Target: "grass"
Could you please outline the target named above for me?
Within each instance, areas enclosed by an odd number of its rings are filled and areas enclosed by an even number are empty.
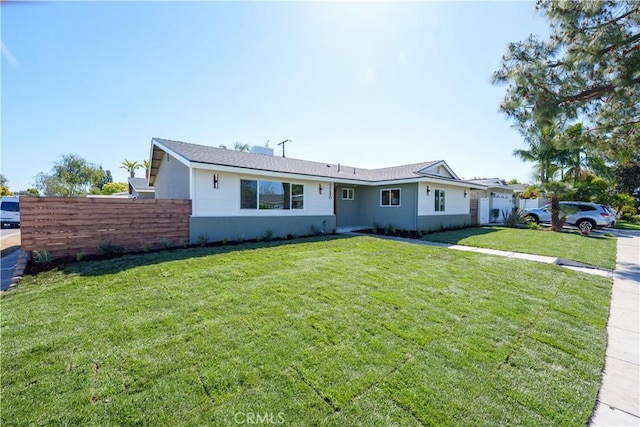
[[[640,230],[640,223],[635,223],[627,221],[622,220],[618,220],[614,226],[614,228],[618,229],[627,230]]]
[[[616,239],[611,237],[584,236],[576,232],[565,232],[559,233],[548,231],[498,227],[473,227],[459,230],[435,233],[424,236],[423,240],[455,244],[500,250],[557,257],[611,270],[615,269],[616,245]]]
[[[611,280],[531,262],[364,237],[243,245],[234,248],[203,248],[129,256],[98,262],[84,262],[24,279],[19,288],[2,296],[2,396],[0,414],[1,425],[234,425],[260,419],[288,425],[586,425],[594,406],[603,369]]]

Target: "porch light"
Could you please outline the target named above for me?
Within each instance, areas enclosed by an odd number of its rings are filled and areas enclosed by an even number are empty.
[[[319,194],[322,195],[323,187],[321,183],[319,185]]]
[[[464,191],[464,198],[466,198],[468,193],[467,192],[466,188]]]
[[[218,174],[213,174],[213,187],[214,189],[218,189],[219,187],[219,181]]]
[[[431,186],[427,185],[426,190],[426,194],[429,195],[431,190],[430,191],[430,187]]]

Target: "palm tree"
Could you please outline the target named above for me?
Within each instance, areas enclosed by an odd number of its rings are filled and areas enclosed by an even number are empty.
[[[150,163],[147,159],[143,160],[142,165],[145,169],[145,177],[149,178],[149,173]]]
[[[249,144],[243,144],[237,141],[235,142],[234,142],[232,147],[234,151],[245,152],[251,152],[251,148]],[[222,144],[218,146],[218,148],[227,149],[229,148],[226,145]]]
[[[233,145],[233,149],[236,151],[245,152],[250,152],[251,150],[249,144],[243,144],[239,142],[235,141]]]
[[[122,163],[120,167],[121,168],[126,169],[129,173],[131,178],[135,177],[135,173],[136,169],[138,169],[142,167],[142,166],[138,161],[134,161],[132,162],[125,159]]]
[[[544,184],[548,182],[559,169],[556,162],[561,151],[554,147],[552,140],[555,130],[550,127],[542,127],[536,130],[529,129],[520,132],[525,136],[525,140],[529,146],[529,149],[518,149],[514,150],[513,155],[527,162],[537,163],[536,167],[538,171],[541,183]]]

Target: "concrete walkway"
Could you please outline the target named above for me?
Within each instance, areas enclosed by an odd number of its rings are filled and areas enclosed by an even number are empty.
[[[512,258],[557,265],[576,271],[606,277],[613,277],[613,272],[609,270],[596,268],[579,263],[555,257],[529,254],[507,251],[466,246],[446,243],[435,242],[413,239],[391,236],[374,235],[374,237],[391,240],[401,241],[409,243],[440,247],[456,250],[474,252]],[[361,234],[353,232],[347,234],[373,236],[370,234]]]
[[[383,238],[458,250],[469,251],[559,265],[577,271],[613,278],[610,312],[607,327],[608,340],[601,386],[589,426],[640,426],[640,231],[612,230],[618,238],[617,245],[616,268],[614,272],[590,268],[558,258],[471,247],[387,236],[376,236]]]
[[[640,231],[615,230],[618,238],[616,268],[614,273],[610,312],[607,328],[608,340],[602,383],[596,404],[596,408],[590,423],[591,426],[640,426]]]

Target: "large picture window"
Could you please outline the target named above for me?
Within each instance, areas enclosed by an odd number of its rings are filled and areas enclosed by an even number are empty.
[[[435,190],[435,211],[441,211],[441,212],[445,211],[445,191],[443,190]]]
[[[380,206],[400,206],[400,189],[384,189],[386,190],[381,190],[380,195]]]
[[[304,209],[304,186],[300,184],[293,184],[275,181],[241,180],[241,191],[240,195],[241,201],[241,209],[279,210],[300,209]]]

